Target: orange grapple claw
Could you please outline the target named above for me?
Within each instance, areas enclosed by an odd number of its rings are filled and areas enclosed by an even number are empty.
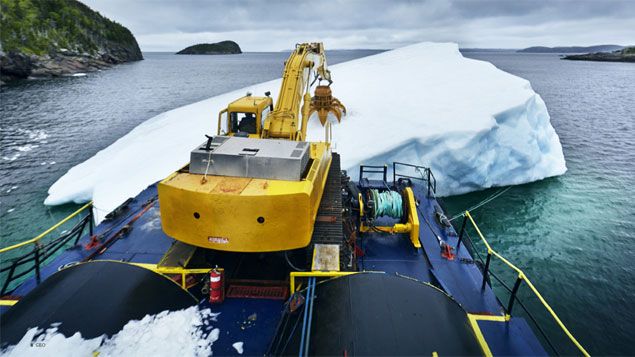
[[[320,121],[322,125],[325,125],[329,113],[332,113],[337,119],[339,124],[341,121],[342,114],[346,115],[346,108],[337,98],[332,97],[332,92],[329,86],[324,86],[320,85],[316,87],[314,96],[311,98],[311,102],[309,116],[315,112],[317,112]]]

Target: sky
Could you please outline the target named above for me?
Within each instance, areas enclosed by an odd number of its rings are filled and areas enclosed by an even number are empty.
[[[463,48],[522,48],[532,46],[553,46],[609,44],[635,45],[635,0],[423,0],[419,1],[383,0],[358,1],[354,0],[273,1],[237,0],[80,0],[93,9],[130,29],[137,39],[142,51],[176,51],[193,44],[232,40],[237,42],[244,51],[279,51],[292,48],[297,42],[323,41],[327,49],[391,49],[422,41],[457,42]]]

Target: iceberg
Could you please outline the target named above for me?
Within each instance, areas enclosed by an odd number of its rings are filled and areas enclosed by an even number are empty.
[[[421,43],[331,66],[334,80],[333,92],[347,108],[348,114],[333,130],[334,149],[341,154],[342,168],[353,168],[360,164],[390,164],[393,160],[431,167],[438,181],[438,196],[452,195],[498,186],[521,184],[563,174],[567,170],[559,138],[552,126],[545,103],[526,80],[500,70],[490,63],[464,58],[455,43]],[[139,125],[129,133],[84,162],[72,168],[50,187],[45,205],[94,200],[97,221],[129,197],[133,197],[149,185],[165,177],[188,162],[190,151],[204,140],[203,134],[215,134],[217,113],[231,101],[249,92],[262,93],[269,90],[276,99],[281,80],[274,80],[227,93],[160,114]],[[311,118],[308,130],[308,141],[324,140],[324,129],[316,118]]]

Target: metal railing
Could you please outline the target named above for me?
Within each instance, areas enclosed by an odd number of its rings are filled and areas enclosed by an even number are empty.
[[[44,262],[70,241],[74,239],[75,245],[82,236],[87,225],[91,236],[93,233],[93,221],[92,202],[90,202],[34,238],[0,249],[0,255],[30,245],[34,246],[32,250],[18,257],[10,259],[1,259],[2,263],[9,263],[0,269],[0,274],[7,274],[0,291],[0,296],[6,294],[10,287],[11,283],[27,275],[34,271],[37,285],[41,282],[40,267]],[[64,232],[58,237],[43,244],[42,240],[64,224],[88,209],[88,213],[84,216],[69,230]],[[18,272],[23,266],[27,267]]]
[[[427,186],[427,197],[436,194],[436,180],[430,168],[401,162],[393,162],[392,166],[393,184],[396,184],[399,179],[413,179],[426,182]],[[380,174],[384,182],[387,182],[388,176],[388,167],[385,165],[360,165],[359,170],[359,181],[362,182],[366,175]],[[413,173],[418,175],[410,175],[398,172],[398,168],[402,168],[405,167],[411,168]]]
[[[214,268],[195,268],[173,267],[166,267],[155,264],[130,262],[130,264],[153,271],[153,272],[168,276],[172,275],[176,275],[180,276],[180,284],[183,289],[187,290],[187,276],[192,275],[209,274]],[[218,267],[218,271],[223,271],[224,269]]]
[[[296,278],[329,278],[340,277],[353,274],[357,274],[359,272],[351,271],[353,272],[331,271],[308,271],[304,272],[291,272],[289,275],[290,293],[293,294],[296,290]]]
[[[510,297],[505,308],[506,315],[511,316],[515,301],[519,303],[523,309],[538,328],[541,334],[557,354],[557,351],[533,316],[518,297],[518,292],[523,282],[527,285],[533,294],[547,311],[562,331],[581,353],[585,356],[590,355],[571,333],[537,289],[521,269],[517,267],[493,249],[480,230],[469,211],[465,211],[463,215],[464,217],[460,230],[456,249],[457,253],[465,236],[474,249],[474,245],[466,230],[468,220],[487,250],[487,254],[483,270],[483,278],[481,288],[483,290],[490,279],[490,275],[496,279],[505,288],[511,293]],[[512,289],[495,275],[490,268],[492,257],[496,258],[513,271],[516,275],[516,279]],[[474,250],[482,260],[479,252],[475,249]]]
[[[364,178],[365,174],[380,174],[382,175],[382,179],[384,182],[387,181],[387,166],[385,165],[360,165],[359,172],[359,179],[360,183]]]
[[[433,174],[430,168],[406,163],[398,162],[393,162],[393,182],[396,183],[399,178],[404,178],[420,180],[425,181],[427,185],[427,197],[430,197],[431,192],[436,195],[436,179]],[[399,166],[412,168],[416,172],[421,176],[415,176],[398,173],[397,169]]]

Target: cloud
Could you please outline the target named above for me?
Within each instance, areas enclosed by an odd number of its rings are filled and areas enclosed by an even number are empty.
[[[392,48],[422,41],[451,41],[460,43],[464,47],[519,48],[534,45],[587,45],[603,43],[631,44],[635,38],[635,28],[632,24],[635,14],[635,1],[625,0],[585,1],[551,0],[449,0],[403,1],[387,0],[353,1],[264,1],[142,0],[84,0],[86,4],[106,16],[128,27],[135,35],[143,51],[175,51],[191,44],[229,39],[237,41],[245,51],[277,51],[290,48],[297,42],[320,40],[325,42],[329,48]]]

